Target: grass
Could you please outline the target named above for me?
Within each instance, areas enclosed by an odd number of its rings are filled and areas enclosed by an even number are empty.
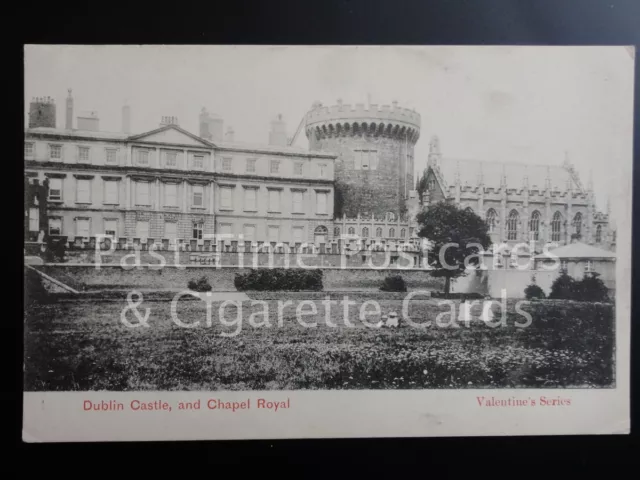
[[[155,293],[138,308],[150,308],[149,327],[130,328],[120,323],[120,314],[127,301],[122,295],[76,300],[61,298],[55,303],[30,306],[25,317],[25,391],[115,390],[211,390],[368,389],[613,387],[614,309],[611,304],[592,304],[575,302],[535,301],[522,308],[532,315],[533,323],[525,329],[514,326],[524,321],[509,301],[506,327],[491,328],[479,319],[459,328],[435,325],[437,315],[450,309],[436,300],[413,300],[408,313],[415,322],[430,321],[432,325],[421,329],[405,325],[397,329],[367,327],[357,318],[359,308],[365,300],[378,299],[383,313],[396,311],[401,318],[404,294],[348,295],[357,305],[349,307],[352,327],[344,326],[343,305],[331,305],[330,322],[338,327],[327,326],[323,292],[290,294],[262,292],[249,294],[252,299],[267,302],[271,328],[251,326],[251,314],[263,311],[264,305],[241,304],[242,329],[237,336],[222,336],[237,331],[234,325],[223,325],[218,316],[219,301],[212,304],[211,326],[205,325],[207,310],[204,302],[194,299],[181,301],[176,312],[183,323],[200,321],[200,327],[180,328],[171,319],[169,300],[174,294]],[[296,321],[296,306],[311,298],[317,312],[302,319],[308,322],[318,321],[318,328],[306,328]],[[228,305],[222,317],[228,322],[235,320],[238,309]],[[282,310],[282,323],[278,325],[278,302],[279,298],[293,302]],[[343,296],[333,293],[330,298],[340,302]],[[253,316],[253,321],[264,322],[264,316]],[[137,319],[129,313],[127,318],[133,322]],[[479,306],[472,313],[479,316]]]

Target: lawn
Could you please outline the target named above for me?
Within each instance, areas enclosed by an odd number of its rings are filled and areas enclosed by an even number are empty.
[[[218,315],[219,301],[211,303],[211,324],[206,325],[207,304],[196,299],[180,301],[176,313],[183,323],[201,321],[195,328],[182,328],[172,321],[170,304],[171,294],[159,293],[147,299],[138,309],[150,308],[149,327],[130,328],[120,322],[120,313],[127,304],[123,295],[69,299],[28,307],[25,317],[25,391],[113,390],[210,390],[501,388],[614,387],[614,307],[610,304],[546,301],[533,302],[520,308],[532,316],[531,326],[519,328],[524,319],[515,309],[515,301],[508,302],[506,326],[492,328],[478,318],[458,327],[436,325],[437,316],[451,308],[434,299],[410,301],[408,312],[415,323],[431,322],[430,326],[416,327],[404,324],[397,328],[370,328],[357,318],[360,306],[367,300],[378,299],[383,313],[394,311],[402,316],[404,294],[359,294],[348,297],[356,304],[349,308],[350,327],[344,324],[344,304],[333,304],[327,317],[324,293],[249,293],[250,298],[266,303],[241,302],[240,313],[235,305],[227,306],[222,317],[227,323],[241,317],[242,323],[238,335],[224,336],[238,331],[237,324],[223,325]],[[317,322],[317,327],[305,327],[296,320],[296,308],[305,300],[303,322]],[[292,302],[284,307],[279,321],[278,298]],[[252,326],[268,319],[272,326]],[[331,294],[336,302],[344,300],[342,295]],[[267,305],[269,315],[251,315],[263,311]],[[482,307],[475,307],[471,314],[478,316]],[[129,312],[128,319],[135,323],[136,317]],[[450,315],[440,317],[449,324]]]

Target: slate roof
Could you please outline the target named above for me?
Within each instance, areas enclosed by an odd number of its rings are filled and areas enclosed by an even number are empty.
[[[616,259],[616,254],[612,252],[580,242],[577,242],[559,247],[548,251],[559,258],[596,259]],[[540,254],[534,258],[548,258],[548,256],[544,254]]]
[[[529,189],[537,188],[541,190],[545,188],[547,175],[551,178],[551,185],[554,190],[565,191],[570,180],[575,191],[579,193],[583,189],[573,180],[570,172],[563,165],[536,165],[517,163],[447,158],[443,158],[440,162],[440,169],[448,186],[455,185],[456,171],[459,170],[461,185],[477,186],[479,182],[480,175],[482,175],[485,187],[499,189],[503,174],[506,178],[507,188],[523,188],[525,175],[528,178]]]
[[[37,127],[35,128],[30,128],[26,129],[26,134],[45,134],[52,135],[71,136],[92,139],[117,140],[124,140],[130,136],[130,134],[119,132],[91,131],[87,130],[70,129],[43,127]]]

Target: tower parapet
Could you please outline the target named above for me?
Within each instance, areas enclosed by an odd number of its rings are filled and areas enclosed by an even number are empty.
[[[320,136],[358,134],[396,136],[404,139],[406,135],[412,143],[416,143],[420,136],[421,115],[413,110],[397,106],[396,102],[392,105],[383,105],[371,104],[367,106],[360,104],[355,105],[338,103],[337,105],[325,106],[316,102],[305,117],[305,130],[307,137],[311,139],[313,134]]]
[[[414,187],[414,147],[420,136],[421,116],[416,111],[398,106],[396,101],[392,105],[362,104],[346,104],[339,100],[336,105],[324,106],[319,102],[314,103],[311,110],[305,115],[305,130],[310,150],[331,152],[337,155],[335,170],[337,202],[334,215],[355,217],[359,214],[381,216],[391,213],[398,215],[406,215],[408,195]]]

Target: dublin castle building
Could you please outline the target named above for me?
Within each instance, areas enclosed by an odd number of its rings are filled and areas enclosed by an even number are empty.
[[[564,245],[577,241],[598,246],[608,250],[615,250],[615,230],[610,221],[610,214],[597,211],[591,178],[585,186],[575,168],[565,157],[564,163],[553,165],[533,165],[452,159],[442,155],[439,139],[434,136],[430,142],[427,166],[418,183],[417,190],[422,208],[441,201],[454,203],[463,208],[467,208],[484,218],[489,227],[489,233],[493,244],[513,245],[522,242],[534,242],[538,253],[547,242]]]
[[[131,132],[131,107],[123,106],[121,132],[102,132],[97,112],[85,112],[74,117],[74,101],[69,90],[65,105],[63,129],[56,124],[56,103],[50,98],[34,98],[30,105],[24,146],[26,186],[40,194],[29,195],[25,210],[25,231],[29,240],[59,240],[77,248],[93,248],[98,235],[105,235],[121,249],[135,246],[208,252],[221,248],[228,252],[251,251],[309,251],[339,253],[345,249],[414,252],[412,263],[417,266],[421,250],[414,218],[419,210],[439,201],[454,202],[486,219],[493,243],[535,241],[539,250],[546,241],[563,245],[576,240],[615,250],[615,232],[608,213],[597,212],[591,181],[585,186],[569,161],[556,165],[522,165],[450,159],[442,155],[437,137],[431,139],[426,169],[416,183],[413,151],[420,137],[421,115],[394,102],[390,105],[338,103],[327,107],[316,101],[303,118],[293,138],[287,138],[285,121],[279,115],[271,122],[267,142],[258,145],[236,142],[232,127],[225,130],[222,118],[204,109],[200,112],[198,136],[183,129],[175,117],[165,115],[156,129],[136,134]],[[309,149],[291,146],[302,129],[308,139]],[[212,240],[214,234],[226,238],[221,244]]]
[[[98,234],[107,235],[121,247],[136,245],[169,248],[174,245],[193,251],[210,251],[216,249],[211,234],[228,235],[223,247],[230,251],[268,244],[279,244],[288,249],[312,242],[320,248],[328,248],[332,238],[334,190],[334,153],[308,151],[288,146],[281,117],[273,121],[268,144],[254,146],[235,142],[232,128],[222,134],[222,120],[203,111],[200,115],[200,137],[185,131],[174,117],[163,117],[158,128],[139,134],[130,133],[130,107],[122,108],[122,132],[101,132],[98,116],[94,111],[75,117],[71,90],[66,101],[64,129],[56,126],[56,105],[50,98],[36,98],[31,102],[28,127],[25,132],[25,173],[31,184],[48,184],[45,221],[29,221],[31,237],[57,238],[77,247],[93,246]]]
[[[414,148],[420,136],[420,115],[413,110],[399,107],[396,101],[390,105],[364,104],[345,104],[339,99],[336,105],[324,106],[319,102],[315,102],[305,118],[305,131],[311,150],[335,153],[335,186],[336,196],[334,228],[335,235],[356,235],[364,240],[365,244],[381,249],[400,247],[404,250],[411,249],[416,239],[416,229],[412,219],[411,202],[417,200],[414,188]]]

